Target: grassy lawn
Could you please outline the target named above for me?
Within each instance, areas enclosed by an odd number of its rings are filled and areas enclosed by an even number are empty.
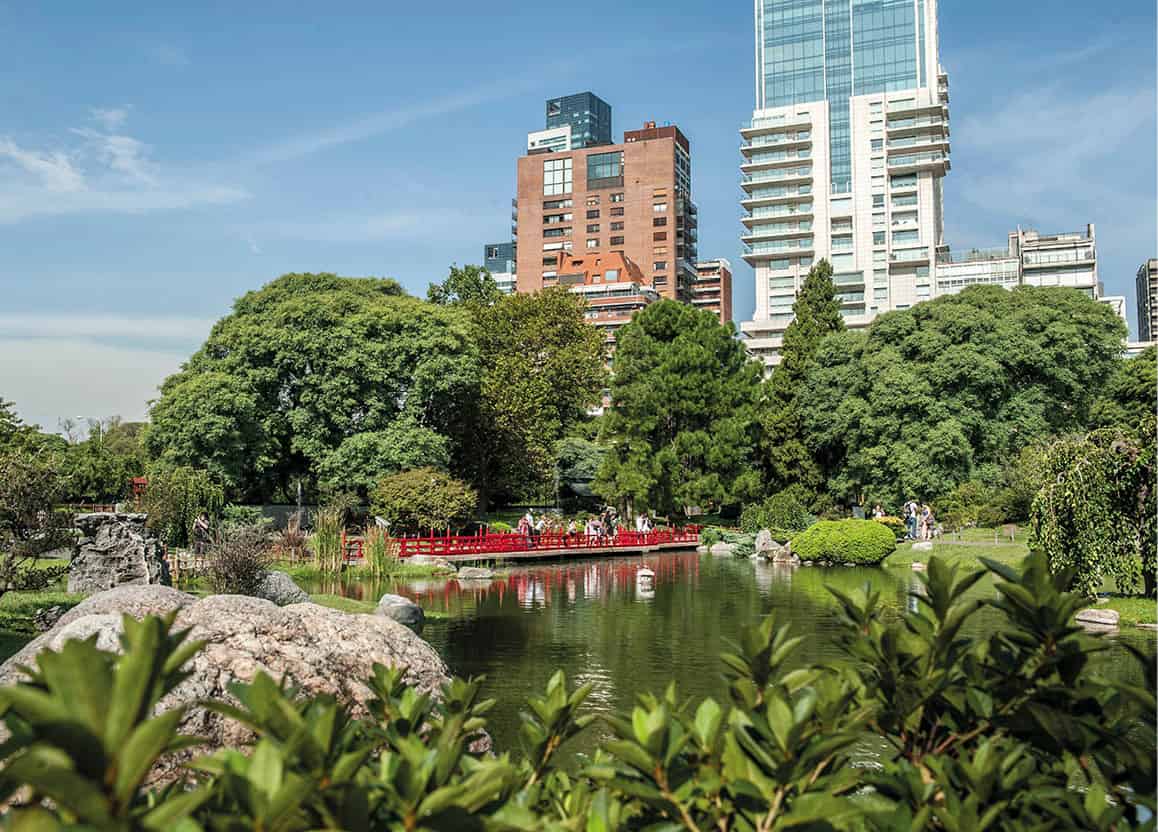
[[[901,544],[895,553],[887,558],[882,565],[896,567],[910,566],[915,562],[927,563],[933,556],[953,563],[980,569],[982,557],[1017,566],[1028,554],[1028,547],[1022,543],[1000,543],[996,545],[979,543],[935,542],[931,552],[923,551],[913,551],[912,544]]]
[[[361,580],[379,578],[422,578],[440,575],[452,575],[452,572],[434,565],[423,565],[400,563],[388,574],[376,576],[367,565],[347,566],[342,573],[343,577]],[[282,571],[295,580],[312,581],[328,579],[334,576],[321,570],[310,564],[294,564],[283,562],[274,562],[269,568]]]
[[[348,613],[371,614],[376,610],[376,603],[340,596],[325,594],[313,594],[309,597],[315,604]],[[449,617],[446,612],[440,611],[424,610],[425,620],[442,620]]]
[[[1111,597],[1104,603],[1099,604],[1094,608],[1101,609],[1106,608],[1117,611],[1120,616],[1120,626],[1133,626],[1139,624],[1158,624],[1158,605],[1153,599],[1137,598]]]

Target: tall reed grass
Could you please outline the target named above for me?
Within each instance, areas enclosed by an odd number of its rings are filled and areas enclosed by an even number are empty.
[[[309,539],[309,547],[312,553],[314,566],[321,572],[327,574],[339,574],[343,563],[342,540],[342,514],[340,510],[329,508],[318,509],[314,516],[314,530]]]
[[[374,524],[365,527],[363,534],[363,553],[365,562],[374,576],[382,576],[391,574],[397,571],[400,561],[400,545],[388,537],[386,530]]]

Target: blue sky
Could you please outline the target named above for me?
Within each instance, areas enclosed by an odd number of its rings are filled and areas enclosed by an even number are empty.
[[[141,419],[158,383],[190,354],[236,296],[290,270],[395,277],[416,294],[454,263],[479,262],[482,243],[507,236],[516,163],[528,130],[541,128],[545,98],[590,89],[612,104],[615,135],[649,120],[677,122],[693,143],[693,194],[701,210],[701,256],[726,256],[736,266],[735,318],[749,317],[753,306],[752,274],[739,257],[738,129],[753,107],[752,2],[600,1],[552,6],[528,2],[339,2],[290,11],[296,4],[256,2],[37,4],[0,0],[0,340],[0,391],[26,418],[53,429],[61,417],[121,415]],[[946,234],[953,248],[999,246],[1017,223],[1053,232],[1097,224],[1101,276],[1109,293],[1128,295],[1133,330],[1133,273],[1155,250],[1155,9],[1152,0],[1119,0],[1103,18],[1071,0],[1039,4],[957,0],[941,4],[941,59],[950,74],[953,168],[946,181]]]

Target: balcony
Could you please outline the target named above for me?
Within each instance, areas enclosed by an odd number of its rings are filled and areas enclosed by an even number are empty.
[[[759,241],[785,239],[807,235],[811,235],[813,231],[811,221],[803,224],[770,226],[757,226],[741,236],[741,241],[745,243],[754,243]]]
[[[786,255],[811,254],[815,251],[812,237],[798,239],[751,243],[745,243],[745,252],[742,256],[745,261],[754,266],[761,261],[776,259]]]
[[[772,147],[779,148],[798,148],[811,146],[811,131],[804,130],[793,133],[784,133],[761,136],[748,140],[742,141],[740,147],[741,153],[746,156],[759,151],[760,149]]]
[[[740,217],[740,222],[749,228],[761,223],[773,222],[779,220],[797,218],[806,218],[811,219],[813,215],[813,207],[811,201],[806,205],[798,206],[790,204],[785,204],[754,208],[752,212]],[[772,207],[779,210],[767,210]]]
[[[950,168],[950,159],[948,153],[941,151],[914,153],[888,158],[888,169],[891,174],[898,174],[923,170],[930,170],[939,175],[944,175]]]
[[[811,161],[811,152],[806,150],[803,154],[797,153],[787,153],[777,156],[766,155],[762,157],[758,155],[741,163],[740,168],[741,172],[749,172],[774,169],[786,166],[797,165]]]
[[[811,129],[811,118],[807,115],[802,116],[787,114],[780,118],[756,118],[741,126],[740,130],[741,136],[745,139],[750,139],[762,135],[769,135],[802,128]]]
[[[761,171],[756,173],[741,173],[741,187],[749,193],[760,184],[776,182],[791,183],[812,182],[811,165],[803,168],[778,169]]]
[[[742,195],[740,202],[742,207],[749,209],[774,205],[805,201],[812,202],[813,197],[811,184],[779,188],[756,188]]]
[[[917,152],[938,150],[947,152],[949,148],[949,140],[947,135],[939,131],[935,132],[918,133],[894,138],[891,134],[886,144],[887,151],[891,154],[897,154],[905,152]]]

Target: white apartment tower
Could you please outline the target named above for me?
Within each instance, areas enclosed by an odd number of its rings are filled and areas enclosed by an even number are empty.
[[[741,129],[744,259],[755,268],[755,319],[741,324],[750,353],[776,366],[784,331],[791,321],[793,300],[813,262],[828,258],[848,326],[862,327],[882,312],[910,306],[934,296],[933,277],[939,251],[944,251],[942,179],[949,169],[948,80],[938,61],[937,0],[755,0],[756,106],[750,123]]]

